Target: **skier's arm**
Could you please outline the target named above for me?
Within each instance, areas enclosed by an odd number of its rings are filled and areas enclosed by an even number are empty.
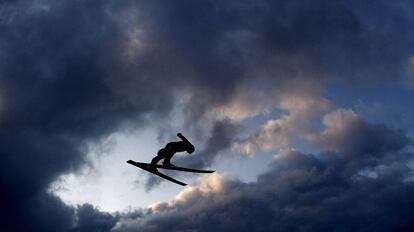
[[[180,133],[178,133],[177,136],[183,140],[185,142],[189,143],[189,141]]]

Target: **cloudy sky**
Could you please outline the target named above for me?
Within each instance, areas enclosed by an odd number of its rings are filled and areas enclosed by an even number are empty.
[[[149,231],[412,231],[414,227],[414,29],[414,4],[410,1],[309,0],[169,1],[124,1],[40,0],[18,1],[0,1],[0,231],[51,231],[55,232],[108,231],[116,232]],[[213,175],[166,172],[189,185],[182,187],[153,176],[126,163],[130,159],[147,163],[168,141],[178,141],[177,132],[183,133],[197,148],[193,154],[178,154],[172,159],[175,165],[216,170]]]

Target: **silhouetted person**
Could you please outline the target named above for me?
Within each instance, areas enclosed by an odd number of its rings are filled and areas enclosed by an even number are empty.
[[[189,154],[193,153],[195,149],[193,145],[180,133],[176,135],[183,140],[181,141],[173,142],[169,142],[166,146],[158,151],[157,156],[152,159],[151,164],[154,165],[158,163],[161,159],[164,159],[163,164],[169,166],[175,166],[170,162],[173,155],[177,152],[183,152],[185,151],[189,153]]]

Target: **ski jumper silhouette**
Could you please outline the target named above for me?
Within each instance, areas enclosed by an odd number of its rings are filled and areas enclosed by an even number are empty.
[[[152,159],[151,163],[136,162],[132,160],[128,160],[127,163],[153,174],[159,177],[174,183],[182,186],[186,186],[187,184],[182,182],[167,175],[157,170],[159,169],[166,170],[164,169],[183,172],[194,173],[202,173],[206,174],[216,172],[213,170],[207,170],[197,169],[185,167],[177,167],[171,164],[171,159],[174,154],[178,152],[183,152],[185,151],[189,153],[193,153],[195,149],[194,147],[182,134],[178,133],[177,136],[182,139],[180,141],[170,142],[163,148],[158,151],[157,156]],[[163,159],[163,165],[157,165],[158,162]]]
[[[163,164],[164,165],[169,166],[173,166],[175,165],[171,164],[171,159],[173,155],[177,152],[183,152],[185,151],[190,154],[194,152],[195,149],[193,145],[180,133],[176,135],[183,141],[169,142],[164,148],[160,149],[157,153],[157,156],[152,159],[151,164],[152,165],[156,165],[160,160],[164,159]]]

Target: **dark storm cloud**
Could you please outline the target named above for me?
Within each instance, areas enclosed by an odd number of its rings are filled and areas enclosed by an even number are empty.
[[[118,215],[114,216],[108,213],[101,212],[89,204],[85,204],[81,206],[78,206],[77,211],[76,220],[76,227],[70,232],[91,232],[95,231],[97,232],[106,231],[110,231],[117,221],[118,219]]]
[[[361,83],[370,83],[374,80],[399,80],[409,57],[413,54],[414,48],[412,40],[413,32],[409,29],[413,24],[411,13],[413,6],[409,1],[393,4],[384,1],[373,4],[354,1],[222,1],[184,1],[180,3],[159,1],[151,1],[138,5],[141,10],[139,18],[145,22],[142,27],[157,56],[157,62],[164,62],[163,68],[168,69],[170,76],[180,76],[173,81],[191,86],[190,91],[194,94],[187,109],[187,120],[193,121],[203,117],[204,113],[213,107],[218,107],[231,101],[238,86],[243,83],[267,94],[271,91],[287,91],[294,88],[291,79],[343,79]]]
[[[125,43],[125,33],[107,14],[103,5],[77,1],[73,2],[39,2],[32,3],[18,3],[11,5],[0,5],[8,8],[0,25],[0,64],[1,114],[0,145],[1,149],[0,168],[1,199],[2,205],[0,223],[2,230],[13,231],[63,231],[72,227],[73,210],[55,198],[46,193],[47,186],[60,175],[80,168],[85,163],[86,143],[96,141],[123,126],[139,126],[149,116],[156,118],[162,116],[171,109],[171,93],[154,81],[137,77],[137,72],[124,73],[121,61],[116,59],[122,55],[119,49],[119,44]],[[160,90],[160,94],[152,94],[154,89]]]
[[[153,208],[154,212],[133,220],[122,220],[115,231],[162,231],[167,229],[171,231],[337,231],[409,231],[412,227],[414,202],[410,197],[414,192],[414,185],[412,179],[412,170],[408,163],[413,159],[413,153],[406,151],[413,142],[401,132],[379,125],[368,124],[360,120],[360,126],[348,135],[345,143],[340,145],[353,146],[351,154],[345,149],[339,149],[335,152],[323,152],[316,155],[290,151],[282,152],[276,156],[268,171],[259,176],[257,182],[249,183],[219,178],[210,182],[210,187],[196,187],[189,189],[174,202],[170,204],[163,203]],[[363,134],[367,136],[361,143],[359,135]],[[388,135],[396,135],[393,139]]]
[[[79,169],[85,162],[86,142],[97,141],[112,132],[128,126],[139,126],[149,120],[163,119],[173,107],[175,93],[185,90],[192,96],[186,109],[187,121],[197,123],[210,108],[224,105],[234,97],[234,92],[240,82],[246,82],[254,88],[272,86],[289,87],[289,80],[301,78],[337,78],[369,81],[399,77],[402,66],[413,52],[412,39],[412,4],[408,1],[395,4],[384,1],[374,5],[357,1],[255,1],[183,1],[178,3],[170,1],[31,1],[2,1],[0,5],[0,201],[0,229],[8,231],[64,231],[72,228],[77,209],[81,225],[89,225],[82,217],[88,217],[87,208],[74,209],[65,205],[58,199],[45,193],[49,184],[62,174]],[[197,158],[195,165],[209,165],[218,152],[224,150],[231,140],[227,131],[218,126],[212,137],[203,157]],[[411,193],[411,185],[399,183],[391,186],[390,193],[398,197],[404,193]],[[100,228],[108,230],[114,219],[107,215],[97,216],[106,222]],[[234,187],[245,186],[240,183],[233,183]],[[240,199],[241,208],[245,200]],[[259,215],[263,211],[253,211]]]

